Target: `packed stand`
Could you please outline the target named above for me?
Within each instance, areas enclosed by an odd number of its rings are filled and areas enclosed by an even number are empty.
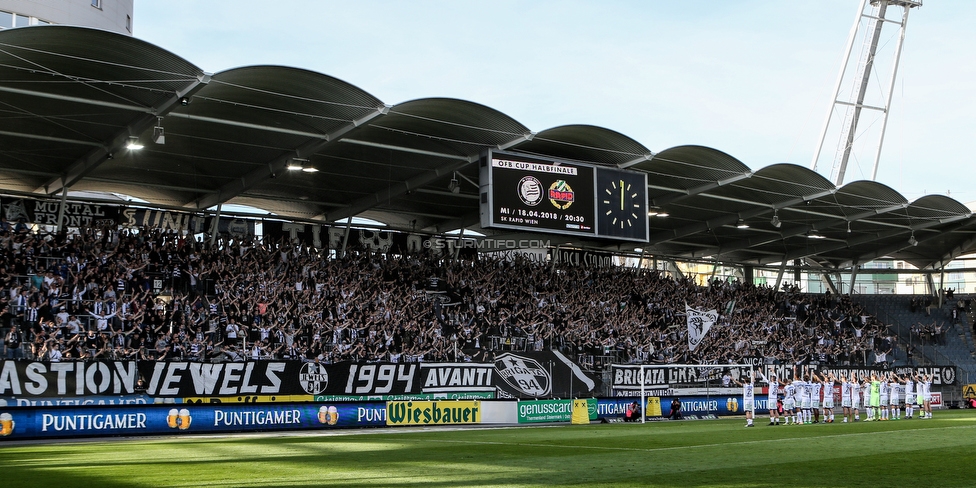
[[[703,285],[644,269],[541,264],[517,257],[464,260],[354,252],[343,258],[324,258],[308,248],[279,242],[223,241],[213,248],[173,232],[82,229],[72,234],[35,233],[4,221],[0,223],[0,280],[6,305],[0,317],[4,340],[4,357],[45,360],[110,359],[226,361],[268,359],[399,362],[489,360],[496,351],[558,349],[586,363],[599,356],[618,362],[669,363],[733,363],[759,357],[786,363],[862,364],[884,355],[885,327],[845,297],[803,294],[793,286],[781,290],[717,280]],[[720,310],[721,316],[697,350],[688,350],[685,304],[696,308]]]

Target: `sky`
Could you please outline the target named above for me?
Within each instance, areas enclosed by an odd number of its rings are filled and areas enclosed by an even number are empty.
[[[627,135],[654,152],[687,144],[708,146],[730,154],[754,170],[779,162],[811,166],[860,2],[856,0],[789,1],[785,0],[490,0],[400,1],[360,0],[135,0],[134,36],[176,53],[211,74],[246,65],[284,65],[320,72],[353,84],[390,105],[420,98],[447,97],[468,100],[499,110],[536,132],[568,124],[598,125]],[[976,172],[969,148],[976,135],[976,62],[976,0],[937,0],[911,10],[891,101],[887,129],[876,180],[897,190],[911,201],[928,194],[944,194],[966,203],[976,200]],[[845,182],[870,179],[881,121],[877,111],[865,110]],[[866,104],[883,105],[897,42],[897,27],[884,28]],[[829,131],[817,170],[830,180],[839,135]],[[849,98],[861,43],[858,37],[853,61],[839,96]],[[842,126],[845,113],[842,109],[831,118],[832,131]]]

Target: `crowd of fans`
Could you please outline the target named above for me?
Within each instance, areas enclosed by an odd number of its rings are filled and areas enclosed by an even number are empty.
[[[735,363],[751,357],[788,363],[862,364],[884,356],[884,347],[892,348],[884,326],[846,297],[804,294],[790,285],[781,290],[721,280],[700,284],[646,269],[541,264],[514,256],[494,257],[483,255],[473,260],[436,258],[428,254],[399,256],[353,251],[345,257],[321,256],[307,247],[286,243],[223,239],[214,247],[173,232],[84,228],[69,234],[36,233],[0,221],[0,280],[3,308],[0,314],[5,357],[56,361],[86,359],[197,360],[299,359],[325,361],[464,361],[503,349],[558,349],[588,364],[594,357],[610,357],[612,361],[652,363]],[[694,352],[688,349],[685,306],[721,312],[717,322]]]
[[[950,288],[941,291],[941,295],[945,298],[944,306],[940,307],[937,300],[931,297],[913,297],[909,304],[909,311],[913,314],[924,314],[925,318],[913,323],[910,330],[913,338],[922,344],[936,344],[943,345],[947,343],[946,334],[953,329],[954,324],[960,324],[963,316],[972,310],[972,297],[955,299],[954,290]]]

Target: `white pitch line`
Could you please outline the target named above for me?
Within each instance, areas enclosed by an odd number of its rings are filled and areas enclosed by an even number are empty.
[[[976,426],[954,426],[948,427],[927,428],[898,431],[868,432],[860,433],[834,434],[812,437],[796,437],[772,439],[766,439],[725,443],[705,444],[652,448],[614,447],[565,445],[555,444],[527,443],[492,441],[454,440],[434,439],[425,439],[424,442],[432,442],[466,444],[497,445],[522,447],[560,448],[617,451],[652,452],[683,450],[718,447],[770,443],[786,441],[809,440],[827,438],[832,438],[896,434],[901,432],[910,433],[921,431],[929,431],[959,429],[974,429]]]

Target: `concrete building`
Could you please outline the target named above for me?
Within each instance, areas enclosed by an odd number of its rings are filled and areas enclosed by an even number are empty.
[[[57,24],[82,26],[96,28],[131,36],[133,31],[134,0],[0,0],[0,29],[37,25]]]

